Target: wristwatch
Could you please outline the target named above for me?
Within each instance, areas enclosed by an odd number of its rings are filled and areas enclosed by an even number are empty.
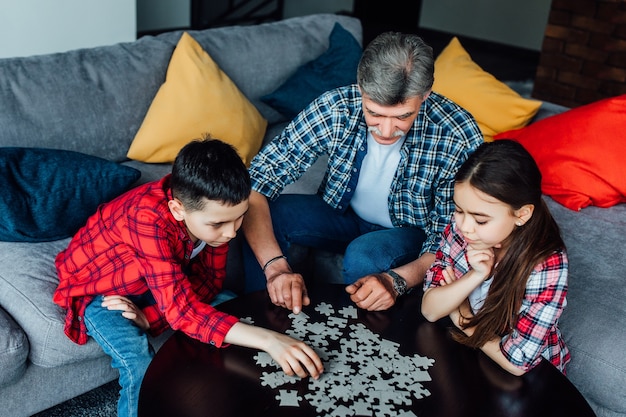
[[[408,290],[406,280],[394,271],[390,269],[385,272],[392,277],[393,281],[394,290],[395,290],[398,296],[401,296],[408,292],[406,291]]]

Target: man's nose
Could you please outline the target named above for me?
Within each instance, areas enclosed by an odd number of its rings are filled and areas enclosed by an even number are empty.
[[[385,138],[389,138],[393,136],[394,126],[393,128],[393,123],[391,118],[383,118],[382,122],[380,123],[379,128],[381,132],[381,135]]]

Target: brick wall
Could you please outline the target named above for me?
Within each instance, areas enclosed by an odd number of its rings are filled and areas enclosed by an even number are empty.
[[[552,0],[551,10],[549,16],[536,75],[532,96],[538,99],[572,107],[589,103],[603,98],[626,94],[626,0]]]

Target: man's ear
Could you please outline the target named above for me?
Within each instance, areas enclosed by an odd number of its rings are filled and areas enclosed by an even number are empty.
[[[532,216],[533,215],[535,206],[532,204],[526,204],[519,209],[515,211],[515,216],[520,220],[518,221],[522,223],[522,225],[529,221]]]
[[[176,198],[173,199],[168,201],[168,207],[174,218],[178,221],[183,221],[185,217],[185,208],[182,202]]]

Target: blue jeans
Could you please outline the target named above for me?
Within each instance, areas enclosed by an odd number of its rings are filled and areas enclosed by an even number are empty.
[[[144,375],[154,355],[154,351],[148,340],[147,334],[130,320],[122,316],[120,310],[109,310],[101,306],[104,296],[97,296],[87,307],[84,314],[84,318],[88,333],[102,348],[105,354],[112,358],[112,367],[118,369],[119,373],[120,395],[118,402],[118,417],[137,417],[139,392]],[[228,291],[224,291],[216,296],[210,304],[214,306],[229,299],[234,298],[234,294]]]
[[[275,235],[283,253],[288,255],[290,246],[294,244],[307,247],[326,250],[344,254],[343,265],[343,282],[349,284],[368,274],[377,273],[408,263],[418,258],[426,236],[424,231],[417,227],[385,228],[365,221],[357,216],[351,208],[344,213],[335,210],[327,204],[318,195],[284,194],[269,204]],[[249,246],[244,243],[244,260],[246,272],[246,292],[262,289],[266,287],[266,279]]]

